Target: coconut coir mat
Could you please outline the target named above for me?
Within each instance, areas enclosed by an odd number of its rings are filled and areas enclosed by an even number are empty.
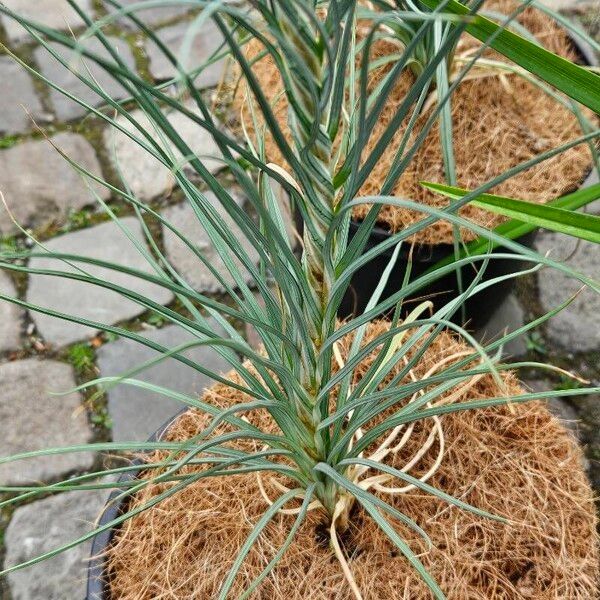
[[[539,401],[534,403],[447,414],[442,420],[446,448],[440,468],[428,483],[472,505],[510,519],[509,525],[480,517],[417,490],[395,496],[381,495],[393,506],[417,522],[430,537],[434,545],[430,550],[421,537],[401,524],[390,521],[432,574],[450,600],[530,599],[541,600],[577,600],[597,598],[598,552],[593,497],[582,467],[582,453],[572,437]],[[122,525],[108,556],[112,600],[211,600],[217,597],[219,588],[243,542],[267,507],[259,491],[256,474],[203,479]],[[328,542],[327,526],[323,512],[311,511],[281,561],[251,598],[265,600],[350,600],[354,597]],[[361,508],[354,506],[349,527],[340,538],[349,566],[365,600],[428,600],[432,597],[423,581]],[[244,562],[229,597],[237,599],[279,549],[296,517],[279,514],[262,534]],[[432,364],[466,348],[448,333],[439,336],[413,373],[421,378]],[[168,439],[184,440],[204,429],[207,417],[191,409],[177,420],[168,433]],[[204,401],[226,406],[249,400],[230,388],[218,384],[205,391]],[[430,428],[422,422],[400,454],[385,461],[399,467],[421,446]],[[502,392],[493,378],[485,376],[461,400],[499,396]],[[133,498],[132,505],[139,505],[173,484],[152,484]],[[246,415],[251,422],[273,432],[277,429],[266,413],[255,411]],[[503,379],[511,395],[523,393],[514,374],[505,371]],[[263,484],[272,499],[282,494],[266,476]],[[418,469],[426,471],[438,451],[434,445]],[[372,323],[366,339],[388,326]],[[249,448],[250,441],[242,441],[237,447]],[[363,374],[371,361],[363,363]],[[228,378],[239,380],[232,372]]]
[[[452,96],[452,114],[456,171],[459,186],[472,189],[513,167],[544,152],[574,139],[583,134],[578,119],[567,108],[521,77],[506,74],[501,78],[496,75],[462,82]],[[574,190],[581,184],[591,167],[591,152],[586,144],[571,149],[526,171],[495,187],[492,193],[538,202],[544,202]],[[436,124],[394,187],[393,195],[439,208],[446,206],[448,200],[421,187],[420,181],[445,182],[439,130]],[[564,30],[548,16],[532,8],[527,8],[517,19],[550,51],[572,60],[577,58],[573,45]],[[269,56],[255,62],[253,69],[264,94],[274,105],[274,113],[287,138],[291,141],[287,124],[287,102],[282,93],[282,82]],[[403,123],[360,190],[359,196],[377,195],[390,170],[390,165],[400,145],[407,123]],[[371,151],[413,82],[415,76],[405,70],[392,92],[362,156]],[[379,226],[394,232],[399,231],[423,218],[423,213],[386,205],[379,212]],[[235,118],[240,118],[250,135],[254,137],[254,127],[248,103],[251,96],[244,81],[237,86],[233,104]],[[414,235],[414,241],[425,244],[453,243],[452,224],[439,222]],[[483,227],[495,227],[505,219],[473,206],[465,206],[458,213]],[[271,136],[267,134],[265,144],[267,160],[285,166],[285,162]],[[511,0],[499,0],[486,4],[487,9],[509,15],[517,5]],[[373,47],[373,58],[398,52],[397,46],[380,39]],[[465,33],[458,48],[459,56],[479,46],[479,42]],[[418,120],[407,147],[414,141],[431,112],[431,107]],[[379,83],[389,68],[373,71],[369,84],[370,91]],[[248,58],[257,57],[264,48],[254,39],[248,46]],[[353,216],[359,220],[368,213],[369,205],[354,208]],[[476,237],[471,230],[462,228],[462,240],[469,241]],[[506,62],[500,55],[488,50],[483,56]],[[368,30],[366,24],[358,25],[357,39]]]

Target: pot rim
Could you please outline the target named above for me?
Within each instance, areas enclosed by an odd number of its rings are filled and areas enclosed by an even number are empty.
[[[86,600],[103,600],[107,598],[106,591],[107,583],[104,578],[106,561],[105,553],[112,541],[116,528],[112,527],[95,535],[92,540],[88,570]],[[101,526],[113,520],[119,516],[123,509],[125,498],[117,502],[113,501],[121,494],[121,489],[115,489],[110,494],[103,509],[102,513],[97,521],[97,526]],[[175,421],[183,414],[189,410],[190,406],[185,406],[153,433],[147,441],[151,442],[160,441]],[[117,483],[129,482],[135,480],[143,469],[145,462],[140,459],[133,459],[129,464],[140,467],[139,469],[128,471],[118,477]]]

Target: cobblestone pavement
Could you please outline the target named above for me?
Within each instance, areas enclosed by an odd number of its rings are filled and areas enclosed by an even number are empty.
[[[79,178],[46,139],[110,182],[117,182],[114,155],[134,193],[183,227],[192,227],[188,209],[171,189],[171,178],[124,135],[106,131],[98,119],[82,118],[83,108],[57,93],[44,89],[5,52],[0,51],[0,82],[7,82],[0,95],[0,186],[15,218],[51,248],[120,262],[129,267],[148,269],[140,255],[130,251],[130,242],[108,221]],[[115,390],[93,402],[82,392],[57,397],[48,392],[67,390],[100,374],[109,376],[152,357],[143,347],[121,339],[112,339],[77,324],[66,324],[0,301],[0,456],[41,447],[77,444],[92,440],[144,438],[177,409],[149,393]],[[12,514],[0,512],[0,564],[12,565],[86,532],[104,501],[104,492],[89,492],[86,498],[67,493],[20,506]],[[186,342],[184,336],[134,304],[76,282],[60,282],[43,275],[22,276],[0,271],[0,292],[65,311],[86,309],[81,316],[124,325],[170,347]],[[547,360],[579,372],[600,386],[600,306],[597,298],[583,292],[564,314],[524,339],[516,340],[506,351],[512,355]],[[0,600],[80,600],[84,597],[86,545],[25,573],[16,573],[0,584]],[[537,316],[563,300],[578,287],[557,272],[521,280],[514,295],[502,305],[480,335],[487,338]],[[590,476],[600,492],[600,397],[582,397],[576,401],[556,400],[552,406],[585,445]],[[0,17],[0,41],[25,61],[33,61],[45,76],[92,102],[96,102],[64,67],[36,45],[26,31]],[[174,74],[152,44],[122,19],[110,27],[110,38],[123,60],[154,81],[164,81]],[[0,484],[30,481],[53,481],[90,469],[100,458],[88,452],[0,469]],[[600,254],[587,243],[576,244],[555,234],[539,234],[536,245],[592,276],[600,274]],[[187,7],[152,7],[140,14],[172,51],[181,49],[187,22],[193,14]],[[49,25],[78,31],[83,23],[64,0],[2,0],[9,8],[30,14]],[[162,236],[165,252],[179,271],[204,293],[218,293],[222,290],[209,271],[191,267],[187,250],[165,231]],[[199,392],[205,382],[177,364],[164,364],[148,373],[148,381],[187,393]],[[600,10],[591,3],[551,0],[547,2],[575,16],[597,36],[600,29]],[[172,123],[199,153],[218,157],[218,149],[192,123],[177,115]],[[202,61],[220,42],[219,33],[206,24],[191,46],[190,62]],[[117,212],[133,237],[142,239],[141,227],[129,210],[100,186],[95,192]],[[0,245],[21,248],[27,243],[6,211],[0,210]],[[532,389],[563,389],[568,382],[533,370],[524,375]],[[209,69],[198,82],[209,97],[221,74],[222,62]],[[194,358],[215,369],[225,368],[221,358],[209,349],[195,349]],[[165,305],[172,301],[172,294],[138,282],[136,290]],[[100,16],[110,11],[109,3],[102,0],[79,0],[80,5]],[[124,91],[95,71],[99,82],[115,97],[124,96]],[[214,173],[222,167],[218,160],[206,162]],[[195,242],[212,252],[200,232]],[[44,258],[31,261],[43,269]]]

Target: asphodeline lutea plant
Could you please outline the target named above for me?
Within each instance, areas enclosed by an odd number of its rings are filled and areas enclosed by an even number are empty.
[[[124,522],[201,479],[255,471],[265,503],[264,515],[251,531],[220,588],[219,599],[226,599],[246,556],[269,523],[281,512],[297,515],[284,544],[243,594],[248,597],[274,568],[311,510],[327,514],[332,547],[355,597],[362,597],[338,538],[352,521],[353,509],[359,504],[421,575],[437,599],[445,595],[391,523],[397,519],[428,539],[425,530],[385,499],[417,489],[482,516],[500,519],[426,483],[444,459],[443,414],[547,397],[591,393],[585,388],[458,402],[482,377],[491,375],[502,385],[501,371],[511,368],[500,359],[504,343],[538,326],[569,303],[483,347],[452,319],[465,301],[500,279],[482,280],[488,263],[503,257],[516,261],[513,278],[544,266],[561,269],[597,291],[599,284],[559,263],[460,217],[457,209],[474,200],[485,203],[492,187],[577,145],[595,141],[600,132],[592,127],[567,144],[544,152],[472,190],[452,197],[445,208],[437,209],[391,195],[394,185],[442,114],[448,114],[453,93],[488,48],[494,48],[538,81],[596,112],[600,109],[597,75],[557,57],[508,29],[527,2],[496,24],[479,14],[482,0],[463,5],[453,0],[389,3],[346,0],[317,3],[304,0],[254,0],[249,7],[200,0],[154,1],[123,7],[111,0],[113,12],[95,21],[70,0],[86,27],[78,36],[62,33],[0,5],[0,13],[19,22],[42,47],[97,95],[98,103],[81,100],[13,55],[33,76],[79,103],[94,118],[137,143],[167,171],[213,245],[223,267],[217,266],[152,204],[137,198],[124,176],[117,186],[82,168],[75,157],[63,155],[90,185],[90,193],[153,268],[151,273],[94,258],[49,252],[41,242],[28,252],[3,251],[0,265],[3,269],[72,280],[110,290],[185,330],[194,340],[169,349],[128,328],[92,321],[0,294],[1,299],[135,341],[160,352],[160,356],[118,377],[101,377],[78,388],[96,387],[103,392],[121,384],[153,391],[206,413],[212,421],[201,433],[185,441],[111,442],[44,450],[0,459],[0,464],[42,455],[91,450],[113,452],[168,450],[168,460],[145,465],[155,476],[122,484],[95,479],[137,469],[133,466],[107,469],[47,485],[2,488],[13,495],[0,503],[4,507],[45,493],[120,487],[119,501],[155,483],[172,482],[165,490],[71,543],[4,571],[28,567]],[[471,230],[487,241],[486,249],[411,280],[408,272],[401,290],[382,301],[382,292],[400,251],[416,233],[442,219]],[[190,23],[191,36],[210,18],[223,36],[223,43],[204,64],[188,66],[188,56],[175,56],[137,15],[139,8],[181,3],[201,10]],[[209,65],[228,55],[250,97],[257,135],[237,139],[213,116],[210,99],[196,87],[197,79]],[[225,408],[135,378],[145,369],[171,358],[240,392],[251,400]],[[129,19],[177,69],[177,76],[165,84],[153,85],[125,64],[104,31],[117,19]],[[144,219],[157,221],[184,244],[225,291],[226,299],[199,292],[173,267]],[[336,313],[354,272],[390,248],[395,253],[365,311],[342,323]],[[249,40],[258,40],[284,82],[289,137],[282,129],[244,51]],[[437,278],[468,264],[478,266],[478,277],[460,295],[436,311],[427,300],[407,311],[403,303]],[[423,219],[366,251],[367,240],[383,204],[422,212]],[[379,196],[359,197],[359,190],[402,123],[411,122]],[[461,336],[470,348],[431,365],[424,377],[414,377],[414,366],[446,328]],[[98,267],[156,284],[173,292],[183,310],[166,307],[107,277],[95,275]],[[202,157],[172,124],[171,115],[181,115],[212,137],[221,156]],[[388,37],[398,49],[381,84],[371,91],[368,84],[373,43]],[[400,75],[410,67],[416,79],[373,144],[374,128]],[[139,219],[146,238],[142,244],[95,190],[101,183]],[[212,346],[239,377],[235,381],[184,355],[192,346]],[[403,450],[419,422],[431,431],[420,449],[400,468],[390,467],[384,459]],[[72,53],[110,75],[130,96],[123,102],[110,97],[85,67],[77,67]],[[304,224],[299,245],[286,224],[289,208],[281,205],[276,186],[280,186]],[[481,47],[459,63],[451,59],[465,30],[481,40]],[[352,209],[362,203],[373,206],[350,241],[348,235]],[[262,431],[244,415],[267,410],[278,431]],[[252,325],[261,340],[261,350],[252,347],[234,326],[237,321]],[[266,130],[276,143],[285,163],[267,162],[263,143]],[[424,474],[410,475],[434,443],[438,448],[436,460]],[[418,131],[413,128],[425,102],[435,90],[436,105]],[[294,485],[278,484],[279,497],[269,497],[263,481],[281,476]],[[577,221],[568,232],[593,237],[594,223]],[[389,323],[375,338],[365,339],[368,326],[387,316]],[[22,260],[40,256],[54,260],[55,268],[38,268]],[[206,158],[221,160],[227,180],[208,168]],[[562,229],[561,220],[545,213],[544,226]],[[234,446],[240,440],[253,440],[255,452]],[[450,154],[446,153],[448,184],[454,184]],[[373,361],[357,381],[356,372],[373,355]],[[238,203],[236,193],[241,192],[253,214]],[[523,219],[535,223],[541,214],[524,214]],[[103,52],[89,48],[91,38],[99,42]],[[240,235],[253,247],[254,257],[239,240]],[[208,319],[215,319],[223,333],[215,332]],[[339,349],[343,341],[351,340],[344,356]],[[490,252],[498,244],[512,252]],[[523,263],[535,263],[524,272],[516,267]],[[222,218],[225,211],[238,231]],[[187,465],[205,466],[188,472]]]

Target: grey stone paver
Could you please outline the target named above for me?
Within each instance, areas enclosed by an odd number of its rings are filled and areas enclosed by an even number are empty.
[[[108,391],[109,410],[113,423],[113,441],[145,440],[183,408],[184,404],[160,394],[128,385],[120,385]],[[209,378],[196,370],[173,359],[169,358],[136,375],[135,378],[198,398],[205,385],[212,383]],[[103,346],[98,350],[98,365],[102,376],[116,376],[158,356],[156,351],[130,340],[121,339]],[[214,350],[207,346],[197,346],[187,350],[182,354],[206,368],[218,372],[228,371],[230,364]],[[195,339],[177,326],[170,325],[160,329],[143,333],[144,337],[168,348],[172,348]],[[220,330],[216,322],[210,318],[209,327],[216,331]]]
[[[7,529],[5,540],[6,546],[5,567],[16,565],[75,540],[93,530],[94,523],[101,512],[108,496],[108,490],[68,492],[53,496],[21,507],[16,510]],[[91,548],[91,541],[87,541],[35,566],[8,574],[7,579],[13,600],[84,600],[86,593],[87,566]]]
[[[581,442],[586,450],[586,454],[589,458],[589,469],[588,474],[593,486],[596,491],[600,490],[600,394],[576,397],[571,399],[571,403],[575,409],[580,420],[579,427]],[[598,380],[593,383],[598,386]]]
[[[53,221],[63,221],[69,210],[78,210],[87,205],[95,203],[95,198],[78,173],[57,151],[46,139],[24,142],[5,150],[0,150],[0,185],[7,204],[14,217],[22,227],[38,227],[47,225]],[[97,175],[102,173],[93,148],[83,137],[72,133],[64,132],[51,137],[51,141],[67,155],[89,171]],[[18,229],[3,205],[0,205],[0,235],[7,235],[17,233]],[[105,187],[94,184],[97,193],[104,199],[110,195]]]
[[[195,253],[178,238],[174,233],[163,226],[163,238],[167,256],[171,263],[192,287],[203,292],[224,292],[224,288]],[[234,278],[226,271],[225,266],[215,249],[208,235],[198,220],[193,210],[189,204],[185,203],[167,208],[163,213],[164,217],[192,243],[207,260],[223,277],[228,284],[235,286]],[[258,259],[257,253],[235,224],[232,218],[226,214],[220,204],[212,193],[206,192],[206,199],[220,212],[227,227],[239,241],[241,248],[245,250],[251,259],[256,263]],[[236,263],[245,277],[246,282],[251,283],[251,276],[236,259]],[[239,205],[243,201],[234,195]]]
[[[107,324],[132,318],[146,309],[113,291],[80,281],[60,279],[47,275],[31,274],[26,300],[35,304],[51,308],[63,313]],[[51,251],[96,258],[150,273],[153,269],[116,224],[111,221],[90,228],[59,236],[45,243],[46,248]],[[84,325],[64,321],[54,317],[33,312],[32,315],[39,331],[46,341],[56,346],[62,346],[92,335],[96,331]],[[85,271],[99,278],[134,291],[164,305],[172,299],[172,293],[166,289],[132,276],[102,267],[82,265]],[[49,258],[32,258],[29,265],[34,268],[74,271],[71,267]],[[141,227],[135,217],[125,217],[120,222],[139,240],[143,240]]]
[[[0,455],[5,456],[48,448],[85,444],[92,440],[92,432],[81,404],[81,396],[77,393],[54,397],[50,392],[65,392],[76,386],[71,366],[57,361],[31,358],[0,364]],[[18,484],[52,480],[67,475],[71,472],[89,469],[92,465],[93,455],[88,452],[61,454],[34,458],[0,465],[0,484]]]
[[[133,14],[146,25],[155,25],[183,15],[191,9],[190,5],[179,5],[175,4],[172,6],[157,6],[136,10]],[[129,29],[136,29],[135,25],[127,16],[123,16],[118,19],[119,24]],[[140,3],[140,0],[120,0],[120,4],[125,7]],[[104,2],[106,9],[110,12],[115,12],[116,9],[108,2]]]
[[[184,39],[190,28],[190,23],[185,22],[160,29],[157,33],[159,38],[173,54],[180,63],[185,72],[189,72],[205,63],[220,46],[223,40],[222,35],[212,20],[207,20],[195,31],[191,40],[186,40],[186,44],[190,44],[189,48],[184,47]],[[175,77],[178,73],[176,68],[154,42],[149,41],[146,49],[150,63],[150,71],[155,80],[166,80]],[[194,80],[198,88],[212,87],[218,84],[223,74],[225,59],[222,59],[207,66]]]
[[[74,9],[70,7],[66,0],[3,0],[3,4],[16,13],[24,16],[50,27],[65,30],[83,27],[84,23]],[[27,31],[12,19],[6,16],[0,16],[0,21],[3,25],[10,41],[15,44],[27,41],[30,37]],[[93,0],[77,0],[77,5],[89,14],[93,6]]]
[[[22,321],[24,315],[24,311],[16,305],[0,298],[0,352],[17,349],[20,343],[20,336]],[[16,297],[16,290],[10,278],[5,272],[0,270],[0,293],[12,297]]]
[[[24,69],[11,56],[0,56],[0,81],[11,83],[3,86],[0,96],[0,136],[26,132],[34,128],[33,119],[39,124],[48,121],[48,115],[44,112],[40,101],[35,92],[32,80]]]
[[[522,308],[514,295],[510,295],[495,311],[486,325],[481,328],[477,335],[479,340],[489,341],[497,339],[508,333],[512,332],[525,324],[525,316]],[[520,356],[526,353],[526,344],[523,335],[509,341],[504,346],[504,354],[510,356]]]
[[[589,351],[600,347],[600,295],[589,289],[584,289],[572,303],[549,321],[546,328],[547,334],[551,341],[561,348],[576,352]],[[600,271],[600,246],[590,242],[574,239],[558,233],[542,232],[537,237],[536,250],[542,254],[550,251],[550,257],[560,262],[565,261],[568,266],[592,278],[597,278]],[[546,268],[538,274],[538,284],[542,308],[547,311],[554,308],[577,291],[582,285],[579,281],[556,269]]]
[[[135,195],[141,200],[148,200],[168,192],[173,186],[174,178],[171,172],[128,136],[111,128],[105,132],[105,143],[114,162],[118,165],[123,177],[128,183]],[[170,123],[182,138],[189,146],[193,153],[201,159],[204,166],[212,173],[219,171],[224,165],[222,161],[211,157],[218,157],[222,156],[211,135],[204,129],[179,112],[169,114]],[[146,116],[140,111],[133,111],[131,114],[146,132],[153,133],[155,129]],[[130,132],[136,133],[135,128],[128,122],[123,120],[119,123]],[[176,157],[182,156],[170,143],[169,147]],[[161,147],[165,145],[160,137],[154,136],[160,141]],[[187,172],[189,167],[184,167]]]
[[[586,212],[591,214],[600,215],[600,200],[596,200],[586,206],[585,211]],[[596,185],[600,183],[600,179],[596,170],[594,170],[588,177],[586,181],[586,187],[591,187],[592,185]],[[598,19],[600,24],[600,3],[599,5]]]
[[[573,405],[563,398],[557,397],[552,397],[545,400],[548,410],[562,422],[562,424],[578,437],[580,436],[580,418]],[[532,380],[527,380],[523,382],[526,388],[534,392],[542,392],[551,391],[554,387],[551,382],[541,379],[536,379]]]
[[[130,94],[103,69],[89,59],[85,59],[61,45],[51,43],[50,46],[67,61],[69,70],[63,65],[44,47],[38,47],[34,53],[35,59],[39,66],[43,75],[51,81],[91,106],[98,106],[106,103],[101,96],[92,90],[73,73],[69,69],[73,69],[80,75],[89,80],[94,81],[113,99],[124,98]],[[87,109],[54,88],[50,88],[49,92],[51,101],[59,120],[68,121],[84,115]],[[118,54],[121,60],[130,68],[135,68],[135,60],[126,40],[114,37],[108,37],[112,47]],[[86,49],[113,63],[115,62],[108,52],[96,37],[85,41]]]

